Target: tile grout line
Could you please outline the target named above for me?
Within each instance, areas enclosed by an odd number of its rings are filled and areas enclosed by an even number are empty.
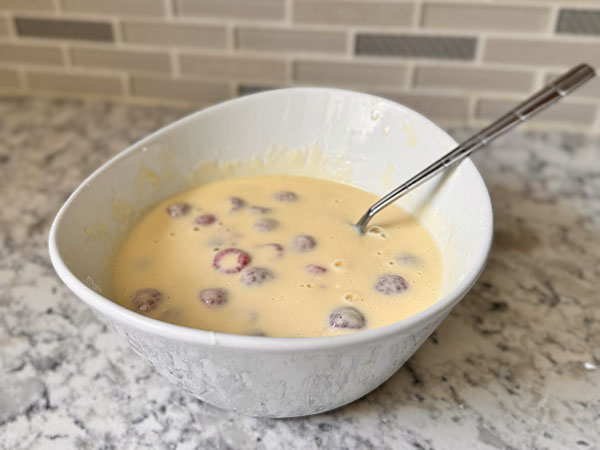
[[[180,61],[180,51],[176,48],[171,48],[169,52],[170,62],[171,67],[169,73],[172,79],[180,79],[182,76]]]

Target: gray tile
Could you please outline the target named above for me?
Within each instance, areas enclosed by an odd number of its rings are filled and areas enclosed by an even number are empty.
[[[63,58],[61,50],[58,46],[21,44],[14,43],[0,43],[0,61],[5,62],[44,65],[53,65],[55,66],[64,64]]]
[[[420,58],[450,59],[461,60],[472,60],[475,54],[476,44],[476,39],[472,37],[434,36],[391,34],[357,34],[356,47],[356,55],[386,56]]]
[[[557,23],[556,32],[563,34],[600,35],[600,10],[588,10],[560,9],[559,18]]]
[[[232,18],[270,20],[278,20],[284,18],[285,10],[284,0],[178,0],[175,1],[177,15],[184,16],[195,15],[207,17]]]
[[[48,38],[81,40],[98,41],[114,41],[112,25],[107,22],[86,21],[80,20],[44,19],[15,17],[15,25],[17,34],[22,37],[31,37]]]
[[[279,87],[272,86],[252,85],[247,85],[243,84],[238,86],[238,96],[242,96],[272,90],[279,89]]]
[[[294,21],[300,23],[310,23],[333,24],[406,27],[412,25],[415,5],[407,2],[371,1],[364,2],[335,0],[333,1],[325,0],[313,1],[295,0],[293,12]]]
[[[20,88],[20,80],[18,74],[15,70],[4,69],[0,69],[0,88]]]

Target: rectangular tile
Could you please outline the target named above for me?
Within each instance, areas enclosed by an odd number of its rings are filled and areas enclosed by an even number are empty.
[[[442,88],[454,88],[472,91],[498,91],[521,92],[529,92],[533,86],[534,80],[534,73],[532,72],[460,67],[439,66],[423,66],[415,68],[414,81],[415,87]]]
[[[83,47],[75,47],[70,49],[71,60],[74,66],[84,67],[116,69],[122,70],[146,72],[169,73],[171,69],[170,57],[167,53],[155,52],[133,51],[113,49],[106,49]]]
[[[577,97],[582,98],[588,98],[592,97],[600,99],[600,79],[597,75],[596,77],[589,81],[583,86],[574,91],[570,94],[575,98]],[[545,82],[549,83],[558,77],[561,74],[557,72],[553,72],[546,75]]]
[[[54,9],[53,0],[0,0],[0,9],[4,10],[17,11],[51,11]]]
[[[134,76],[131,78],[131,89],[134,96],[169,100],[182,102],[207,104],[214,103],[230,98],[229,85],[225,83],[164,79]]]
[[[104,76],[47,72],[28,72],[27,76],[31,89],[35,91],[58,92],[80,94],[108,95],[113,96],[123,94],[123,87],[120,78],[111,76]]]
[[[177,15],[184,16],[201,16],[206,17],[229,18],[272,20],[279,20],[284,18],[285,12],[285,4],[283,0],[254,0],[250,1],[246,0],[176,0],[175,5]]]
[[[406,78],[407,72],[404,66],[386,64],[362,62],[342,62],[320,61],[296,61],[294,64],[294,77],[295,81],[302,83],[328,84],[333,86],[338,85],[347,85],[376,87],[381,86],[400,87],[404,85]]]
[[[21,63],[26,63],[45,65],[64,65],[62,54],[60,48],[46,45],[34,45],[10,43],[0,43],[0,61],[4,62]]]
[[[356,55],[385,56],[420,58],[471,60],[475,57],[476,39],[472,37],[436,36],[392,34],[373,34],[359,33],[356,38]]]
[[[236,44],[238,48],[259,51],[292,52],[333,53],[344,53],[346,49],[346,36],[344,32],[289,29],[242,28],[237,30],[236,37]]]
[[[535,40],[513,39],[489,38],[485,46],[484,53],[484,60],[489,62],[510,63],[529,65],[545,65],[563,67],[567,67],[584,61],[593,65],[600,65],[600,45],[595,42],[583,42],[563,41],[555,39],[551,40]]]
[[[422,27],[431,28],[461,30],[484,30],[534,32],[546,31],[550,22],[550,8],[540,7],[530,7],[515,5],[499,5],[464,3],[431,3],[423,4],[422,17]]]
[[[6,18],[0,17],[0,37],[3,37],[8,36],[9,33],[8,28],[8,21]]]
[[[401,27],[410,26],[413,19],[415,4],[406,2],[394,2],[372,1],[365,2],[349,1],[333,1],[295,0],[293,11],[293,21],[299,23],[337,24],[352,25],[381,26],[390,26]]]
[[[120,15],[160,16],[165,16],[165,3],[161,0],[61,0],[63,10],[68,12],[101,14]]]
[[[600,10],[566,9],[560,9],[556,30],[556,32],[562,34],[600,35]]]
[[[436,120],[466,120],[468,112],[468,97],[459,95],[440,95],[424,94],[414,92],[410,93],[379,93],[378,95],[385,97],[409,107],[424,115],[429,118]]]
[[[187,46],[202,48],[225,48],[227,40],[225,26],[215,25],[206,25],[178,23],[146,22],[125,21],[122,25],[122,30],[123,40],[130,43],[159,45],[166,46],[170,45]]]
[[[17,34],[22,37],[31,37],[80,40],[99,41],[105,41],[109,42],[114,40],[112,26],[109,22],[105,22],[74,20],[52,19],[44,19],[15,17],[15,26]]]
[[[530,119],[533,123],[550,122],[563,124],[580,125],[590,126],[594,123],[598,109],[598,106],[594,104],[581,104],[565,102],[561,102],[544,111],[534,118]],[[477,119],[493,120],[512,109],[518,101],[491,99],[482,98],[477,102],[475,115]]]
[[[248,80],[284,81],[286,76],[286,60],[273,58],[215,55],[180,54],[180,66],[181,72],[185,75],[196,75],[212,77],[222,77],[231,79]]]
[[[15,70],[4,69],[0,69],[0,88],[20,88],[20,80],[18,74]]]
[[[256,85],[247,85],[243,84],[238,86],[238,90],[237,92],[238,96],[242,96],[272,90],[278,89],[279,87],[272,86]]]

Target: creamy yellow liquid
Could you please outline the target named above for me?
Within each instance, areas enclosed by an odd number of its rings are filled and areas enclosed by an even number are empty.
[[[383,326],[411,316],[435,303],[441,282],[441,257],[431,236],[415,217],[392,205],[374,217],[367,233],[361,237],[351,225],[377,197],[356,188],[326,180],[291,176],[257,176],[231,179],[205,184],[167,199],[153,207],[132,229],[117,253],[112,274],[114,300],[125,307],[157,319],[189,327],[238,334],[255,334],[277,337],[324,336]],[[226,248],[240,249],[248,254],[250,261],[239,273],[222,273],[214,268],[214,256]],[[353,329],[339,328],[339,322],[331,322],[332,311],[343,306],[355,308],[365,321]],[[398,293],[382,294],[375,288],[381,275],[403,277],[406,289]],[[218,289],[227,296],[225,303],[208,305],[200,299],[199,292],[206,289]],[[155,289],[159,293],[151,307],[139,309],[136,294],[140,289]],[[257,267],[266,269],[269,274],[260,285],[247,285],[249,269]],[[315,247],[299,253],[293,242],[298,234],[313,236]],[[238,262],[237,254],[228,254],[219,261],[221,269],[231,268]],[[170,206],[179,203],[190,205],[178,218],[167,213]],[[294,201],[277,201],[273,195],[280,191],[288,191],[297,195]],[[267,219],[274,228],[268,231],[253,224],[260,219]],[[321,274],[309,273],[305,267],[312,263],[327,270]],[[237,208],[232,205],[231,196],[242,199],[244,205]],[[214,215],[215,221],[206,220],[207,214]],[[202,225],[194,220],[203,214]],[[254,207],[269,208],[267,212]]]

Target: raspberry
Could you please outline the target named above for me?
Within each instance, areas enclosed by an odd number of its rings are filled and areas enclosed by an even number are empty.
[[[238,210],[244,207],[246,203],[243,199],[233,196],[229,196],[228,199],[230,206],[230,212]]]
[[[293,238],[291,245],[292,250],[296,251],[301,253],[310,251],[316,246],[316,242],[313,236],[307,235],[298,235]]]
[[[297,194],[293,192],[289,191],[279,191],[273,194],[273,198],[277,201],[282,202],[293,202],[297,200],[298,198]]]
[[[226,303],[228,299],[228,294],[226,290],[218,288],[213,289],[205,289],[200,291],[198,295],[199,300],[207,306],[212,307],[218,306],[222,305]]]
[[[332,328],[357,329],[363,328],[366,322],[362,313],[355,308],[347,306],[343,306],[335,309],[329,316],[329,326]]]
[[[250,212],[254,214],[265,214],[270,212],[272,210],[269,208],[258,206],[251,206],[250,208]]]
[[[327,270],[326,268],[315,264],[309,264],[304,267],[304,268],[307,273],[314,274],[322,274],[328,271]]]
[[[277,243],[266,243],[268,244],[264,244],[256,246],[255,248],[262,248],[269,247],[273,249],[275,254],[274,255],[275,258],[271,258],[274,259],[278,259],[282,257],[283,255],[284,249],[282,245]]]
[[[131,300],[136,309],[142,312],[148,312],[154,309],[163,298],[162,292],[152,288],[147,288],[138,290],[134,293]]]
[[[272,230],[277,227],[279,223],[275,219],[267,218],[263,218],[256,220],[253,224],[253,228],[260,232],[267,232]]]
[[[212,214],[202,214],[194,219],[194,224],[202,226],[208,226],[212,224],[216,221],[216,217]]]
[[[228,248],[219,251],[214,257],[212,265],[214,269],[224,274],[232,274],[239,273],[243,268],[249,264],[251,258],[249,254],[237,248]],[[233,262],[229,261],[229,264],[225,265],[226,261],[223,261],[224,258],[229,259],[232,257],[236,258]]]
[[[421,259],[416,256],[412,254],[408,253],[404,253],[396,256],[395,259],[399,264],[402,264],[412,266],[417,266],[422,264]]]
[[[268,269],[260,267],[252,267],[243,271],[241,275],[241,282],[247,286],[256,286],[261,285],[273,279],[275,275]]]
[[[374,285],[374,289],[379,293],[383,295],[394,295],[399,294],[404,291],[408,289],[408,285],[405,279],[399,275],[387,274],[379,277]]]
[[[189,212],[190,208],[190,205],[186,203],[175,203],[170,205],[166,208],[166,210],[167,214],[171,217],[173,218],[177,218],[181,217],[185,215]]]

